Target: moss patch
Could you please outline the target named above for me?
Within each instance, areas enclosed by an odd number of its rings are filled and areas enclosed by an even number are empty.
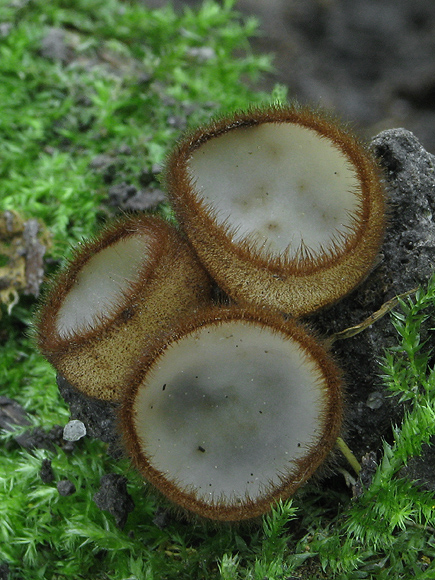
[[[16,400],[26,410],[30,428],[53,434],[51,446],[43,442],[37,449],[24,449],[16,442],[16,433],[2,432],[0,444],[0,571],[12,578],[36,579],[202,579],[245,580],[313,578],[434,578],[435,524],[433,495],[404,479],[402,468],[435,434],[435,377],[431,355],[420,336],[433,326],[434,281],[393,316],[398,333],[398,346],[386,355],[383,372],[392,391],[408,402],[408,413],[402,426],[395,427],[393,445],[384,447],[381,459],[354,500],[337,478],[323,488],[311,484],[291,503],[280,505],[254,528],[211,528],[199,523],[170,517],[162,501],[144,493],[144,484],[125,462],[109,459],[103,443],[85,438],[71,447],[60,442],[56,425],[68,422],[68,411],[59,396],[53,371],[35,350],[29,331],[36,299],[22,295],[9,314],[4,306],[0,329],[0,396]],[[285,97],[280,87],[271,97],[253,90],[251,84],[261,72],[271,67],[269,58],[251,54],[248,39],[257,30],[254,20],[241,20],[230,1],[204,3],[201,8],[178,15],[170,7],[149,11],[141,2],[112,0],[62,1],[35,0],[31,2],[6,2],[0,8],[0,141],[3,159],[0,165],[0,211],[16,211],[25,219],[36,219],[45,224],[54,241],[45,258],[50,272],[82,237],[88,237],[110,213],[106,201],[111,187],[126,184],[140,192],[151,186],[158,189],[158,167],[185,123],[197,124],[218,112]],[[127,474],[127,488],[136,505],[122,531],[112,515],[98,509],[93,499],[101,478],[106,473]],[[57,484],[68,479],[75,488],[73,495],[60,495]],[[155,209],[168,216],[168,206],[161,204]]]

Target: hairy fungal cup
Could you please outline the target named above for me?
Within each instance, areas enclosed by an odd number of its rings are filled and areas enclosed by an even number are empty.
[[[298,317],[308,314],[341,298],[361,282],[371,269],[383,238],[385,208],[384,193],[376,163],[364,146],[335,120],[306,108],[296,107],[269,107],[235,114],[199,128],[183,137],[169,158],[166,171],[166,181],[170,197],[179,220],[201,261],[221,287],[240,304],[255,304]]]
[[[209,308],[188,319],[161,344],[153,358],[147,358],[131,378],[129,387],[121,409],[121,425],[127,449],[136,467],[154,486],[176,504],[203,517],[223,521],[235,521],[253,518],[269,510],[274,501],[289,497],[309,478],[324,460],[334,445],[341,425],[342,405],[340,373],[323,347],[294,321],[286,322],[259,309]]]
[[[86,395],[104,400],[117,401],[121,398],[126,378],[139,355],[151,347],[158,336],[170,327],[176,318],[189,315],[191,311],[207,302],[210,296],[210,280],[185,241],[173,227],[158,217],[142,216],[124,219],[106,227],[97,238],[81,245],[72,260],[54,281],[46,296],[37,318],[37,337],[40,350],[66,380]]]
[[[159,217],[143,215],[129,216],[104,228],[97,238],[81,245],[71,260],[51,284],[36,318],[38,347],[67,382],[87,396],[118,404],[119,426],[129,457],[146,479],[175,504],[202,517],[219,521],[237,521],[255,518],[267,512],[276,500],[288,498],[313,475],[336,444],[342,421],[342,375],[323,345],[296,320],[340,299],[361,282],[373,266],[383,236],[385,217],[384,193],[376,163],[363,145],[334,119],[302,107],[268,107],[222,118],[183,136],[168,159],[165,175],[170,198],[185,236]],[[215,283],[234,300],[230,306],[211,305]]]

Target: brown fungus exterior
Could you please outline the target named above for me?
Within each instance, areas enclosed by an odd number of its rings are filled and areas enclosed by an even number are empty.
[[[300,106],[277,106],[237,113],[217,120],[186,134],[178,143],[168,160],[165,175],[169,195],[179,220],[201,261],[221,287],[241,305],[253,304],[299,317],[309,314],[342,298],[362,281],[372,268],[383,238],[385,217],[385,198],[378,167],[369,151],[347,129],[328,115]],[[252,227],[245,229],[243,224],[250,217],[252,205],[257,213],[252,219]],[[318,237],[325,224],[332,225],[327,237]],[[246,197],[239,193],[245,179],[248,183]],[[263,221],[271,208],[274,213],[274,220]],[[293,191],[284,192],[287,181],[293,182]],[[261,221],[262,232],[257,232],[256,219]],[[274,192],[274,183],[278,179],[279,195]],[[249,187],[256,191],[249,200]],[[289,166],[297,173],[294,178],[290,172]]]
[[[255,308],[247,310],[230,307],[205,309],[187,320],[157,347],[153,357],[147,356],[131,376],[120,414],[120,425],[127,451],[135,466],[149,482],[174,503],[201,517],[217,521],[240,521],[255,518],[267,512],[275,501],[288,498],[302,486],[323,462],[334,446],[341,427],[342,413],[341,373],[323,346],[300,325]]]
[[[184,136],[168,159],[165,176],[170,198],[187,239],[161,218],[143,215],[124,218],[105,228],[95,239],[83,244],[48,289],[36,320],[38,347],[61,375],[82,393],[97,399],[120,403],[120,430],[133,463],[146,479],[175,504],[196,515],[216,521],[248,521],[269,511],[275,501],[290,497],[311,477],[334,447],[341,428],[343,410],[341,373],[325,347],[295,320],[339,300],[360,283],[372,268],[384,234],[385,200],[378,167],[367,149],[344,127],[328,115],[299,106],[278,106],[251,110],[219,119]],[[227,307],[211,306],[212,278],[238,304]]]
[[[37,341],[40,350],[56,369],[69,383],[88,396],[107,401],[121,400],[126,377],[142,352],[152,347],[155,340],[171,326],[178,317],[189,317],[189,313],[209,301],[211,292],[210,279],[185,241],[175,228],[160,218],[146,215],[120,219],[105,228],[96,238],[81,245],[70,262],[53,281],[45,296],[36,320]]]

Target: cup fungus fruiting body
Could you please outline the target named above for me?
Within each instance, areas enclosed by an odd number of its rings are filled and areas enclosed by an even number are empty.
[[[121,409],[121,425],[126,447],[136,467],[159,490],[178,505],[205,518],[224,521],[236,521],[254,518],[266,512],[275,501],[289,497],[309,478],[324,460],[334,445],[341,426],[342,402],[340,373],[323,346],[294,321],[288,322],[258,309],[211,308],[196,314],[163,343],[154,358],[146,360],[132,378]]]
[[[170,327],[174,319],[183,316],[208,302],[210,295],[210,280],[188,245],[173,227],[158,217],[142,216],[120,220],[105,228],[96,239],[82,245],[68,265],[53,282],[46,296],[37,318],[37,337],[40,350],[66,380],[86,395],[104,400],[117,401],[121,398],[126,376],[141,353],[152,346],[159,335]]]
[[[294,107],[272,107],[235,114],[212,123],[183,137],[168,160],[166,171],[167,188],[178,218],[202,262],[221,287],[240,304],[255,304],[298,317],[308,314],[341,298],[361,282],[371,269],[383,238],[385,207],[384,193],[376,163],[364,146],[335,120],[306,108]]]

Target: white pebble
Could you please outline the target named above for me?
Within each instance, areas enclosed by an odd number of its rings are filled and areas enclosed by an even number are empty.
[[[64,428],[63,435],[64,440],[71,441],[76,441],[85,436],[86,434],[86,428],[83,422],[79,420],[72,420],[68,422]]]

